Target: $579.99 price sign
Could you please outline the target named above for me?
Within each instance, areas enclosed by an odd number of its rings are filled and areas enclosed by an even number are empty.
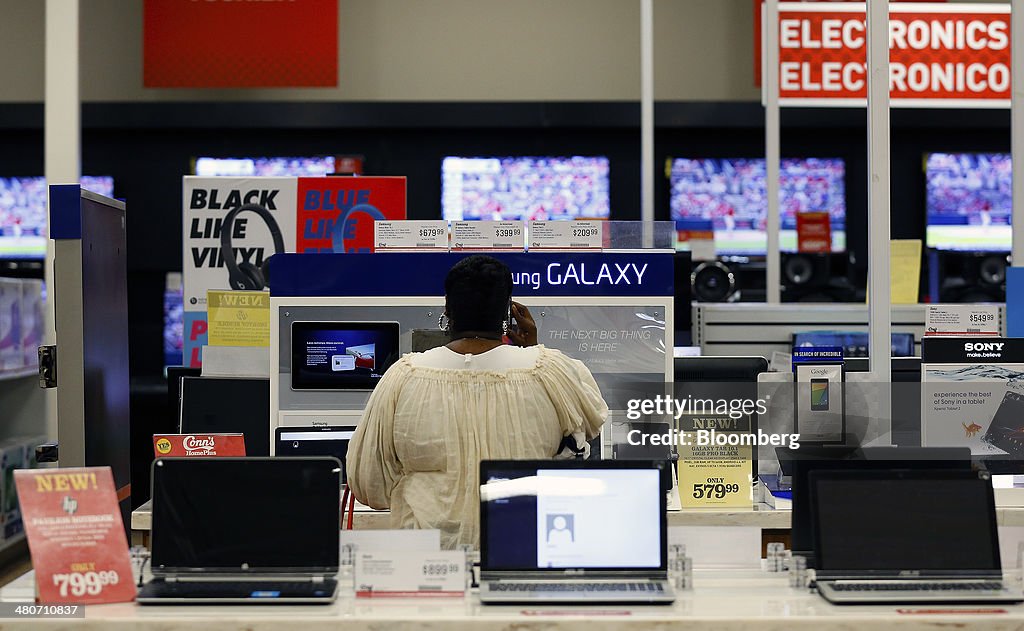
[[[692,497],[698,500],[706,498],[723,499],[732,494],[738,494],[740,491],[740,485],[736,483],[709,482],[702,484],[692,484]]]
[[[20,470],[15,472],[15,482],[20,502],[38,588],[38,602],[51,604],[93,604],[134,601],[136,590],[132,576],[127,541],[110,467],[86,468]]]

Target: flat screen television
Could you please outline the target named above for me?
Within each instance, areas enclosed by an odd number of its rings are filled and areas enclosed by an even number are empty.
[[[252,157],[230,158],[200,157],[196,158],[193,171],[196,176],[306,176],[311,177],[324,176],[335,172],[335,156],[312,156],[310,157]]]
[[[443,218],[449,220],[547,220],[608,219],[610,212],[609,181],[609,160],[605,157],[464,157],[448,156],[442,161],[442,204]]]
[[[766,224],[767,214],[766,179],[766,160],[757,158],[696,159],[676,158],[670,164],[670,203],[671,217],[681,235],[691,231],[713,231],[716,251],[721,255],[764,256],[767,248]],[[807,212],[828,212],[830,221],[832,252],[840,252],[846,249],[845,221],[846,211],[845,186],[845,162],[838,158],[789,158],[781,160],[780,191],[780,247],[783,252],[795,252],[797,248],[796,214]],[[684,241],[680,249],[689,249]]]
[[[47,185],[44,176],[0,178],[0,258],[9,259],[42,259],[46,252]],[[80,182],[83,188],[108,197],[113,197],[114,182],[111,176],[83,176]]]
[[[926,173],[927,247],[934,249],[979,252],[1002,252],[1011,250],[1012,183],[1010,154],[985,153],[932,153],[927,156]]]

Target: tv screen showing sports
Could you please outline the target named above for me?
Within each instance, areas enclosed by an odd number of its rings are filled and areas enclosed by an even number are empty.
[[[47,185],[44,177],[13,177],[0,179],[0,258],[16,258],[35,259],[44,258],[46,251]],[[109,176],[82,176],[80,183],[84,189],[109,197],[113,197],[114,179]]]
[[[1011,247],[1012,184],[1010,154],[931,153],[927,158],[926,171],[927,247],[943,250],[974,251],[1009,251]]]
[[[196,159],[194,171],[196,176],[304,176],[309,177],[324,176],[335,172],[335,158],[331,156],[317,156],[315,157],[258,157],[226,158],[200,157]]]
[[[291,347],[292,351],[291,378],[292,390],[331,390],[372,389],[387,369],[399,356],[399,326],[397,322],[296,322],[292,324]]]
[[[609,160],[605,157],[460,157],[448,156],[442,162],[442,202],[443,218],[447,220],[549,220],[608,219],[610,210],[609,183]]]
[[[693,231],[712,232],[717,253],[723,255],[765,255],[767,248],[766,223],[767,218],[766,163],[765,159],[691,159],[679,158],[672,161],[670,171],[670,202],[671,216],[680,235]],[[831,231],[831,251],[840,252],[846,249],[845,220],[846,210],[845,187],[845,162],[838,158],[791,158],[780,161],[780,249],[784,252],[797,252],[797,213],[828,212]],[[684,242],[681,249],[689,249]]]

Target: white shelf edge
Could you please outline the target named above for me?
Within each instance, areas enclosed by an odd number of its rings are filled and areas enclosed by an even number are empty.
[[[11,380],[28,378],[26,377],[38,376],[38,367],[28,367],[20,369],[8,371],[0,371],[0,382]]]

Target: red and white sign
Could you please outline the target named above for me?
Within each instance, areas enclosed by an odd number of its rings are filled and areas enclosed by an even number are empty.
[[[941,4],[890,4],[889,40],[891,104],[896,107],[1008,107],[1010,95],[1010,5]],[[865,8],[863,3],[837,4],[787,2],[779,4],[779,86],[780,106],[864,106],[867,92]]]
[[[184,434],[170,434],[166,435],[154,435],[154,449],[155,457],[244,457],[246,454],[243,434],[220,434],[206,435]]]
[[[338,83],[338,0],[302,0],[247,2],[232,0],[145,0],[143,15],[143,81],[146,88],[289,87],[335,87]]]
[[[377,220],[406,220],[406,178],[402,176],[370,176],[360,177],[298,178],[298,200],[296,236],[296,253],[321,252],[372,252],[375,234],[373,222]]]
[[[133,601],[136,594],[126,536],[110,467],[87,468],[16,470],[14,476],[38,588],[37,602],[49,604],[61,603],[94,604]]]
[[[797,242],[797,248],[799,253],[826,253],[831,252],[831,239],[830,217],[827,212],[805,212],[796,214]]]

